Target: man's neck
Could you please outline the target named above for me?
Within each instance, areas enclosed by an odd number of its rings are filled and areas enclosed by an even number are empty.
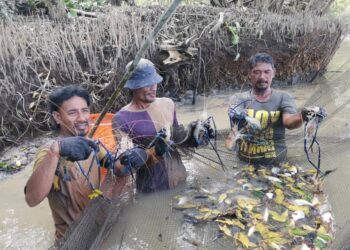
[[[130,107],[134,110],[143,110],[148,108],[152,103],[148,103],[138,100],[133,99],[130,104]]]
[[[272,94],[272,90],[270,86],[269,88],[265,89],[267,90],[261,91],[254,89],[252,91],[253,94],[258,101],[268,101],[266,100],[270,99],[270,98]]]

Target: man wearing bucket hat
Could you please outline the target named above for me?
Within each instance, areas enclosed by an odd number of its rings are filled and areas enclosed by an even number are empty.
[[[169,150],[170,135],[170,131],[179,126],[176,116],[175,104],[171,99],[162,97],[163,98],[157,98],[157,86],[163,79],[157,72],[153,63],[146,59],[141,59],[136,68],[133,74],[127,82],[125,88],[132,90],[132,99],[130,103],[117,112],[113,119],[112,126],[118,141],[126,137],[131,138],[133,143],[145,147],[151,147],[155,150],[150,162],[136,172],[136,186],[138,191],[146,193],[172,188],[185,181],[187,176],[186,171],[179,154],[176,150]],[[192,143],[187,146],[198,146],[198,144]],[[131,61],[126,67],[130,67]]]

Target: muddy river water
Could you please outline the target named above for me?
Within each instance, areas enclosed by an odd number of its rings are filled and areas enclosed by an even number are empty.
[[[328,116],[319,129],[319,139],[322,149],[322,169],[338,169],[326,179],[325,190],[333,209],[336,223],[336,237],[332,249],[348,249],[346,241],[350,234],[350,180],[350,89],[350,62],[350,39],[345,39],[328,68],[327,74],[315,84],[310,85],[298,85],[287,89],[295,98],[299,107],[312,104],[325,106]],[[171,199],[182,187],[176,190],[144,196],[138,196],[130,209],[123,211],[117,224],[112,230],[102,249],[196,249],[195,245],[184,242],[184,238],[194,238],[190,231],[186,230],[187,235],[182,235],[180,215],[172,212],[170,205]],[[54,238],[54,228],[50,210],[46,200],[34,208],[29,208],[24,201],[23,187],[31,172],[30,166],[21,171],[0,181],[0,196],[1,200],[0,213],[0,249],[46,249],[52,245]],[[185,124],[200,117],[205,110],[208,115],[214,116],[218,129],[224,129],[229,127],[227,112],[229,96],[235,92],[224,91],[206,98],[199,97],[195,106],[187,105],[177,105],[178,120]],[[302,162],[307,165],[305,154],[303,153],[302,128],[287,132],[287,142],[291,161]],[[192,183],[196,181],[195,176],[204,175],[210,178],[224,178],[220,171],[194,161],[186,161],[186,167],[189,173],[188,182]],[[201,235],[203,242],[210,242],[211,228],[205,228]],[[201,249],[216,248],[219,246],[203,245]],[[232,162],[236,161],[232,154]]]

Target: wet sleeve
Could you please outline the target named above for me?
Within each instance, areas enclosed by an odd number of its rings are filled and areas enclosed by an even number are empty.
[[[33,173],[36,170],[39,165],[44,159],[46,155],[49,151],[50,149],[49,145],[45,145],[41,147],[40,147],[37,152],[34,159],[33,169]],[[24,188],[24,192],[26,195],[26,185]],[[53,183],[55,186],[55,180],[57,177],[54,178],[54,183]]]
[[[293,97],[288,93],[284,92],[282,96],[281,104],[280,108],[281,108],[282,113],[293,114],[297,113],[297,110],[295,102]]]
[[[44,158],[50,149],[47,145],[40,147],[37,152],[34,160],[33,169],[33,173],[36,170],[38,166]]]

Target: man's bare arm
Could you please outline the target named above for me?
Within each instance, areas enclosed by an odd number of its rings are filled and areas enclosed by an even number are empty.
[[[36,166],[34,166],[35,170],[34,171],[27,182],[25,189],[25,199],[28,205],[31,207],[38,205],[48,194],[51,190],[55,174],[56,169],[58,165],[60,155],[59,154],[59,146],[56,140],[50,147],[46,154],[40,161],[36,162]]]
[[[288,114],[284,113],[282,118],[283,120],[283,125],[288,129],[293,129],[298,128],[302,125],[303,121],[301,113],[292,114]]]

